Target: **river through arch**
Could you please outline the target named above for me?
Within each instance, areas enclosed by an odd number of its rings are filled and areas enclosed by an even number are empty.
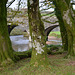
[[[28,37],[24,37],[24,35],[13,35],[15,36],[10,36],[10,38],[12,45],[14,51],[21,52],[29,50],[31,47],[30,48],[31,43],[29,42],[29,38]],[[61,38],[57,38],[52,36],[48,36],[48,41],[46,41],[46,44],[51,45],[62,45],[62,43]],[[53,32],[55,30],[54,28]]]

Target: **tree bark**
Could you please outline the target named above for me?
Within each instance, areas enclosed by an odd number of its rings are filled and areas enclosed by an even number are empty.
[[[68,51],[68,45],[67,32],[62,18],[61,11],[60,12],[59,8],[55,2],[54,3],[56,7],[55,9],[56,13],[55,13],[59,21],[60,31],[61,33],[62,43],[64,51]]]
[[[67,36],[66,38],[68,43],[67,45],[68,45],[68,55],[71,56],[75,55],[75,33],[74,32],[75,32],[75,23],[74,23],[74,20],[72,19],[71,13],[70,13],[70,8],[69,8],[70,7],[70,0],[67,1],[67,0],[54,0],[54,3],[57,9],[57,7],[61,14],[61,16],[60,16],[62,20],[63,25],[62,26],[64,26],[65,30],[66,30]],[[64,32],[64,29],[63,32]],[[61,16],[62,16],[62,17]],[[62,28],[63,28],[63,27]]]
[[[45,44],[46,44],[44,32],[44,25],[42,21],[41,22],[41,17],[39,9],[39,0],[28,0],[28,10],[29,22],[29,26],[30,34],[32,41],[32,47],[33,47],[31,61],[31,65],[36,66],[36,67],[41,65],[42,66],[46,66],[48,64],[47,55]]]
[[[14,62],[12,61],[15,60],[13,54],[13,50],[11,46],[11,43],[9,37],[7,25],[7,11],[6,6],[7,0],[6,1],[4,0],[0,0],[0,65],[6,65],[8,63]]]

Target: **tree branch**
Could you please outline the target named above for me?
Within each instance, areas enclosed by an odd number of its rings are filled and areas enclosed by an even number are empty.
[[[21,0],[19,0],[18,4],[18,8],[14,15],[9,19],[16,17],[15,16],[19,10],[19,8]]]
[[[15,0],[12,0],[7,7],[8,9],[9,7]]]
[[[43,19],[45,20],[55,15],[56,14],[51,14],[51,15]],[[42,15],[42,17],[43,17],[43,16]]]
[[[42,19],[43,21],[49,23],[54,24],[60,21],[51,22],[47,20]]]
[[[54,11],[52,12],[50,12],[46,14],[42,15],[43,16],[47,16],[47,15],[55,13]]]

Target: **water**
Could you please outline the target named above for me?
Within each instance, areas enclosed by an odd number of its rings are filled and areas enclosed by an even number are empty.
[[[10,36],[10,41],[11,39],[12,46],[15,52],[16,51],[21,52],[29,50],[29,42],[28,37],[23,37],[23,35],[17,35],[15,36]]]
[[[29,50],[32,46],[30,42],[29,41],[28,37],[23,37],[23,35],[17,35],[15,36],[10,36],[11,41],[13,50],[19,52],[21,52]],[[51,44],[56,45],[62,45],[62,43],[61,39],[54,38],[53,40],[53,38],[49,38],[47,42],[45,43],[49,45]]]

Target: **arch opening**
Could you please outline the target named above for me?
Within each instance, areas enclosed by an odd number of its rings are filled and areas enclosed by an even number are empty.
[[[29,43],[27,30],[26,30],[22,27],[14,25],[8,25],[8,31],[11,42],[13,50],[17,52],[21,52],[29,50]]]
[[[55,25],[51,26],[45,29],[45,34],[47,37],[47,38],[46,41],[47,39],[46,44],[51,45],[62,45],[61,36],[59,25]]]
[[[19,25],[8,25],[8,32],[10,36],[11,31],[17,26]]]

